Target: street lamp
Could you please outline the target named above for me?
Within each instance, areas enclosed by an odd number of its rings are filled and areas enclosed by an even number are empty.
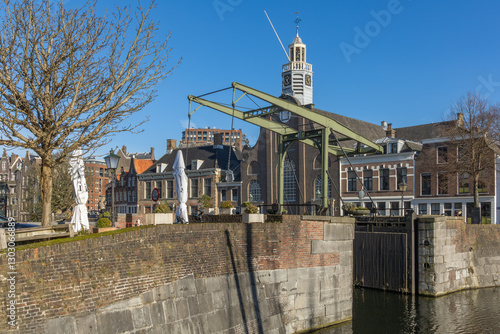
[[[115,224],[115,219],[114,198],[114,193],[116,174],[116,168],[117,168],[120,157],[118,155],[114,154],[113,150],[111,148],[109,156],[104,157],[104,158],[107,168],[111,171],[113,175],[112,182],[112,190],[111,203],[112,207],[111,211],[111,219],[112,225],[114,228]]]
[[[398,187],[402,194],[401,195],[401,206],[402,214],[404,217],[404,193],[407,189],[407,185],[405,181],[403,180],[402,182],[398,184]]]

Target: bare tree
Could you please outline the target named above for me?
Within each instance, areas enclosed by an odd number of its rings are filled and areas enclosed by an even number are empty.
[[[179,63],[167,69],[167,63],[171,49],[166,46],[170,35],[159,41],[154,38],[158,25],[149,18],[155,6],[155,0],[146,8],[140,5],[133,11],[129,8],[115,8],[111,15],[107,12],[102,16],[98,16],[95,1],[89,0],[76,9],[65,9],[63,1],[37,0],[0,0],[1,14],[0,25],[0,145],[30,149],[41,157],[41,182],[42,226],[51,224],[52,170],[78,147],[87,151],[106,144],[110,135],[118,132],[132,131],[144,122],[123,124],[128,117],[141,110],[155,98],[157,84],[167,76]],[[58,152],[56,159],[53,153]]]
[[[472,191],[474,198],[474,208],[480,208],[479,197],[480,189],[487,186],[488,173],[495,172],[495,153],[500,152],[497,146],[493,140],[500,121],[499,109],[497,106],[489,105],[486,99],[477,93],[469,92],[458,100],[452,107],[450,113],[450,119],[456,120],[455,126],[451,126],[447,134],[451,141],[453,149],[449,155],[449,162],[448,164],[450,171],[457,173],[460,181],[460,175],[467,175],[472,182]]]

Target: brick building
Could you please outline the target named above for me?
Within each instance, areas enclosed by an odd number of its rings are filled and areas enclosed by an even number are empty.
[[[214,145],[214,138],[216,134],[222,134],[223,138],[222,143],[224,145],[233,145],[240,150],[242,149],[242,145],[247,143],[245,134],[242,133],[241,129],[228,130],[206,127],[207,128],[192,129],[194,128],[186,129],[182,132],[182,138],[179,146],[180,148],[185,147],[189,144],[191,146],[210,145]]]
[[[127,148],[124,144],[116,153],[120,158],[116,170],[115,193],[115,213],[117,216],[117,223],[125,222],[126,218],[125,214],[135,214],[137,211],[137,175],[153,164],[155,160],[154,148],[150,147],[150,152],[139,152],[131,153],[127,152]],[[111,212],[112,206],[112,179],[106,187],[106,210]]]
[[[8,155],[5,148],[0,159],[0,195],[3,203],[0,203],[2,213],[19,221],[25,221],[29,220],[29,211],[31,206],[35,205],[39,199],[36,190],[38,186],[38,167],[41,163],[41,159],[27,151],[24,158],[16,154]],[[4,203],[7,207],[4,213]]]
[[[91,157],[84,159],[84,163],[86,180],[88,193],[87,209],[89,213],[93,211],[101,211],[105,209],[106,189],[107,185],[109,181],[109,177],[106,165],[103,160],[99,160],[94,157]]]

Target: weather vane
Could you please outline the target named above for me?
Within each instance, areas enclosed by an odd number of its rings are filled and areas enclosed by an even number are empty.
[[[296,14],[296,18],[294,21],[294,22],[296,25],[297,32],[297,36],[298,36],[299,22],[300,24],[301,20],[298,15],[299,11],[298,11],[294,13]]]

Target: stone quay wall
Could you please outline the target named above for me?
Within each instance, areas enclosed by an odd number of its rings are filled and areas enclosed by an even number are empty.
[[[425,216],[419,216],[418,221],[419,236],[418,243],[418,252],[419,294],[437,296],[465,289],[500,286],[500,225],[477,225],[465,224],[463,217]]]
[[[283,223],[161,225],[121,233],[31,249],[16,251],[16,302],[17,330],[8,326],[6,313],[8,286],[7,275],[9,271],[6,254],[0,254],[0,287],[1,291],[0,332],[15,333],[101,333],[292,333],[350,320],[352,316],[352,249],[354,233],[354,220],[347,218],[334,218],[312,217],[306,220],[298,216],[286,216]]]

